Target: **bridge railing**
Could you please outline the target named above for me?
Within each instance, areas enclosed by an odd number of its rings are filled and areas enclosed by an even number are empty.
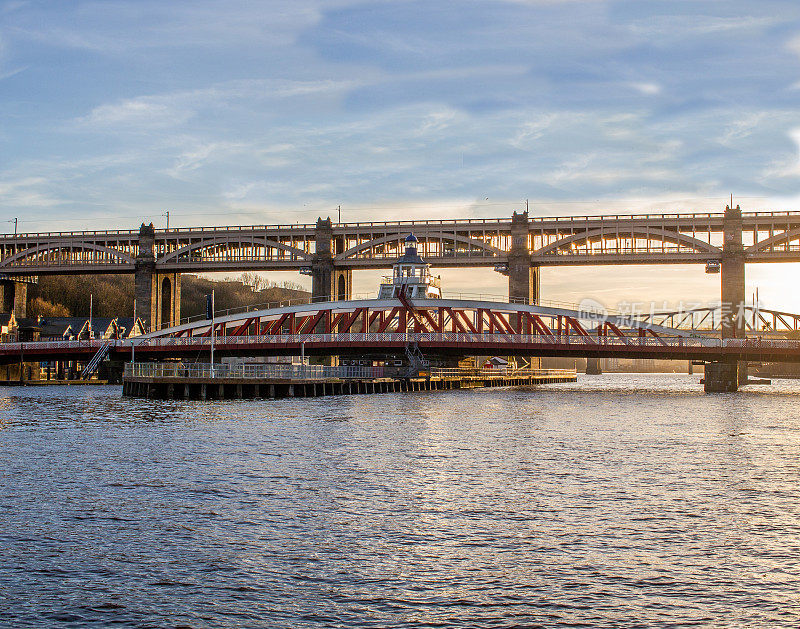
[[[586,215],[530,216],[529,223],[533,225],[542,223],[627,221],[632,220],[688,220],[701,222],[705,219],[721,221],[724,213],[716,211],[705,212],[675,212],[625,213]],[[333,223],[333,228],[338,232],[342,230],[364,228],[378,228],[388,230],[401,230],[408,227],[439,226],[465,226],[473,227],[485,225],[494,228],[511,224],[511,217],[488,218],[408,220],[404,221],[368,221]],[[232,225],[175,227],[168,229],[156,228],[156,238],[160,239],[191,233],[224,232],[229,231],[313,231],[316,227],[314,223],[290,224]],[[75,237],[110,236],[138,237],[138,229],[110,229],[108,230],[76,230],[41,232],[21,232],[17,234],[0,234],[0,240],[22,241],[27,239]],[[761,210],[741,212],[744,220],[751,219],[799,218],[800,214],[794,211],[770,211]]]
[[[663,346],[675,348],[725,348],[753,350],[769,349],[800,350],[800,340],[766,338],[722,339],[710,337],[678,337],[606,336],[562,335],[454,332],[397,332],[375,333],[284,334],[240,336],[217,336],[212,343],[219,348],[240,348],[250,346],[268,354],[270,345],[280,346],[310,344],[388,344],[402,347],[411,343],[445,343],[463,346],[465,351],[484,344],[488,346],[507,345],[565,345],[585,348],[614,346],[619,347],[656,347]],[[85,340],[0,343],[0,349],[6,353],[63,350],[94,352],[109,340],[101,339]],[[211,337],[159,337],[155,338],[139,338],[111,341],[112,349],[131,348],[183,348],[210,349],[212,344]]]
[[[467,349],[470,345],[483,344],[495,345],[500,344],[527,344],[591,346],[608,345],[636,347],[664,346],[681,347],[723,347],[723,340],[713,338],[693,338],[683,337],[663,338],[631,336],[622,338],[575,335],[560,335],[452,332],[403,332],[371,333],[282,334],[241,336],[217,336],[214,340],[214,346],[271,345],[334,343],[388,343],[392,344],[425,343],[446,343],[463,344]],[[211,347],[212,341],[210,337],[161,337],[136,339],[132,341],[136,347]],[[786,347],[800,347],[800,341],[786,341]],[[757,341],[754,339],[735,339],[740,342]],[[766,347],[777,347],[765,344],[776,342],[762,340]]]
[[[385,333],[284,334],[255,336],[216,336],[214,343],[219,346],[240,345],[323,343],[390,343],[401,344],[425,342],[432,343],[442,342],[468,345],[481,344],[527,344],[593,346],[659,347],[663,346],[693,348],[700,347],[724,347],[754,349],[800,349],[800,341],[775,339],[725,339],[702,337],[651,337],[629,336],[623,338],[576,335],[558,335],[454,332],[435,333],[431,332],[412,332],[402,333]],[[210,337],[170,337],[135,340],[136,345],[167,346],[211,346]]]
[[[48,341],[32,341],[5,343],[0,343],[0,347],[8,351],[32,351],[62,349],[70,350],[69,349],[89,351],[95,351],[105,344],[111,342],[113,348],[118,341],[106,339],[90,339],[85,340],[70,340]]]

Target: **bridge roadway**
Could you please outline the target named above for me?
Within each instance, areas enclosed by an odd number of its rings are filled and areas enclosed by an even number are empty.
[[[404,355],[408,345],[416,343],[425,356],[495,355],[642,358],[694,360],[716,363],[734,363],[738,361],[800,362],[800,340],[749,338],[720,339],[613,315],[521,304],[451,300],[415,300],[414,304],[392,298],[388,300],[365,300],[302,305],[240,313],[215,320],[213,324],[206,319],[126,340],[50,341],[0,344],[0,363],[53,360],[88,360],[107,342],[113,360],[144,360],[182,359],[188,361],[207,360],[213,342],[216,356],[337,355]]]

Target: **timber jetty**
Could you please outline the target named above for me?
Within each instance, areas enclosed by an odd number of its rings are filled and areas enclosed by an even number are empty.
[[[492,387],[522,386],[576,381],[576,372],[572,370],[550,369],[487,369],[435,368],[408,376],[399,375],[379,366],[335,366],[280,364],[186,364],[174,363],[130,363],[126,365],[123,380],[123,396],[160,399],[264,399],[386,393],[414,391],[430,391]]]

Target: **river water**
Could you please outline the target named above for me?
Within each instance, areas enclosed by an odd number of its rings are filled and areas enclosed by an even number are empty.
[[[772,387],[750,387],[736,394],[704,394],[695,375],[607,375],[581,378],[578,383],[537,387],[265,401],[158,401],[122,399],[120,387],[0,388],[0,625],[11,627],[649,627],[798,627],[800,617],[800,382],[778,381]]]

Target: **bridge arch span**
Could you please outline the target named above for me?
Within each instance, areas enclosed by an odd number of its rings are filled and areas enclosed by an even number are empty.
[[[261,247],[268,251],[269,249],[282,250],[301,260],[310,260],[311,256],[303,250],[266,238],[248,237],[250,238],[226,238],[221,240],[217,238],[211,238],[192,243],[174,250],[158,258],[156,262],[157,266],[180,261],[186,256],[190,256],[194,253],[201,253],[215,247],[219,247],[229,251],[246,248]]]
[[[774,247],[780,245],[790,245],[792,241],[796,241],[800,240],[800,228],[795,228],[767,238],[757,242],[751,246],[746,248],[745,254],[753,254],[763,252],[767,252]]]
[[[110,258],[116,259],[117,264],[134,266],[134,261],[133,257],[117,249],[103,246],[88,242],[66,243],[55,242],[38,245],[24,249],[0,261],[0,268],[8,268],[16,266],[25,266],[19,263],[32,258],[31,264],[41,265],[43,260],[46,264],[56,265],[60,263],[75,264],[75,260],[70,255],[77,251],[90,251],[108,254]],[[91,265],[114,264],[116,262],[99,262],[92,260],[84,262]],[[57,254],[54,259],[48,260],[47,254]]]
[[[441,242],[452,245],[455,251],[456,243],[462,243],[490,253],[494,256],[504,256],[505,252],[482,241],[455,234],[443,232],[430,233],[420,232],[415,234],[421,244],[426,241]],[[340,261],[358,257],[358,254],[383,244],[398,243],[398,255],[402,255],[403,251],[402,243],[407,233],[397,233],[370,240],[350,248],[334,257]]]
[[[647,229],[627,229],[623,232],[619,233],[619,237],[632,237],[646,239],[650,241],[654,240],[679,246],[683,245],[699,253],[710,254],[714,256],[721,256],[721,249],[703,241],[681,233],[652,227]],[[597,229],[575,234],[558,240],[545,246],[533,251],[531,255],[552,255],[572,244],[585,244],[602,240],[603,239],[618,235],[604,230]]]

